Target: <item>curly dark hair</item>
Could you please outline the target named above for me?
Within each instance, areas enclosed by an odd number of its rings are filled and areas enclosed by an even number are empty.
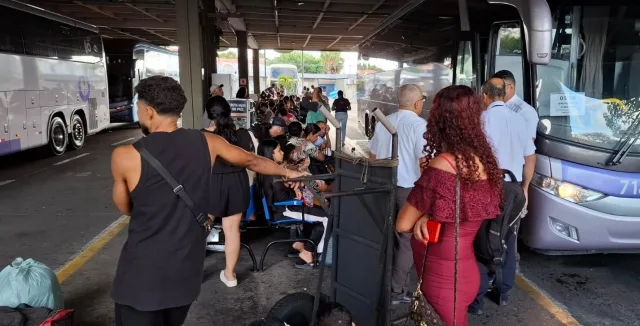
[[[439,91],[434,98],[433,105],[430,110],[427,125],[427,130],[424,136],[427,142],[424,150],[427,155],[427,160],[443,153],[448,152],[455,155],[457,171],[461,171],[460,177],[464,184],[472,184],[480,179],[479,166],[476,161],[476,156],[484,167],[488,181],[492,188],[501,193],[502,184],[504,177],[496,158],[484,132],[480,118],[482,109],[479,98],[469,86],[456,85],[447,87]]]
[[[138,99],[143,101],[148,105],[155,109],[158,114],[179,117],[182,112],[187,101],[184,91],[180,84],[172,78],[163,76],[153,76],[148,78],[141,80],[135,88],[135,91],[138,95]]]

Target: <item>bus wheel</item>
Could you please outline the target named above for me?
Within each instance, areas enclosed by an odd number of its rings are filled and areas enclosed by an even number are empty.
[[[55,117],[50,121],[49,134],[49,141],[50,147],[54,155],[61,155],[65,152],[68,142],[68,138],[65,125],[63,121],[60,117]]]
[[[84,145],[85,139],[85,129],[84,124],[82,120],[78,114],[74,114],[71,120],[71,127],[70,140],[69,144],[72,149],[80,149]]]
[[[376,119],[375,117],[371,117],[370,127],[369,130],[370,134],[369,139],[370,139],[374,136],[376,124]]]
[[[365,115],[364,124],[365,136],[369,138],[370,140],[372,137],[372,135],[370,131],[370,120],[368,115]]]

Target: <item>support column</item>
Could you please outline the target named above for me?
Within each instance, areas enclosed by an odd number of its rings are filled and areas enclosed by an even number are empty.
[[[259,95],[261,91],[260,86],[260,60],[259,55],[260,57],[260,51],[257,49],[253,49],[253,77],[254,91],[253,89],[254,94]]]
[[[179,60],[180,82],[185,92],[187,100],[182,117],[182,125],[186,128],[201,128],[203,123],[203,109],[204,105],[203,96],[203,82],[202,69],[203,65],[202,56],[202,47],[199,0],[176,0],[177,31],[179,51]]]
[[[247,31],[236,31],[237,42],[238,52],[238,68],[239,86],[237,87],[243,86],[247,87],[248,91],[248,55],[247,51],[248,51]],[[235,94],[230,95],[234,96]]]
[[[216,25],[216,17],[211,17],[206,13],[215,13],[216,11],[214,1],[202,1],[204,12],[201,13],[203,50],[203,66],[204,70],[203,89],[204,98],[208,98],[210,91],[210,87],[212,84],[212,74],[217,73],[217,54],[218,44],[217,44],[220,31]]]

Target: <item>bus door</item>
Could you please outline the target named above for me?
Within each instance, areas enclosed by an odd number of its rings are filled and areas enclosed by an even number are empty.
[[[514,74],[516,85],[516,95],[524,100],[529,104],[534,103],[535,95],[535,88],[533,84],[534,76],[533,77],[534,70],[527,60],[526,52],[524,31],[521,21],[506,21],[492,24],[487,54],[487,71],[486,78],[490,77],[496,72],[502,70],[508,70]]]
[[[480,78],[482,74],[480,62],[480,41],[478,32],[465,31],[460,33],[457,42],[454,43],[454,55],[452,58],[453,82],[454,85],[465,85],[470,87],[477,91],[479,90],[482,83]]]

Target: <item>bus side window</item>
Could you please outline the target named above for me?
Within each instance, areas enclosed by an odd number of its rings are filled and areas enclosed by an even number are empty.
[[[508,70],[513,73],[516,83],[516,95],[521,98],[523,98],[523,58],[522,56],[525,51],[521,37],[521,29],[518,23],[503,24],[499,29],[496,41],[494,73],[503,70]]]

